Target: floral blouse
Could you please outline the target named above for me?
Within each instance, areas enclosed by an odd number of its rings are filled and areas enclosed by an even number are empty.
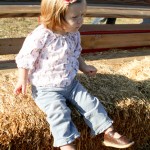
[[[32,85],[39,86],[65,87],[69,85],[75,77],[79,68],[79,65],[78,58],[80,54],[82,49],[81,46],[80,37],[80,33],[78,32],[72,33],[68,33],[64,35],[55,34],[50,30],[44,27],[44,25],[39,25],[34,31],[27,36],[19,53],[16,57],[16,61],[17,65],[18,68],[22,68],[29,69],[29,75],[28,77],[29,81]]]

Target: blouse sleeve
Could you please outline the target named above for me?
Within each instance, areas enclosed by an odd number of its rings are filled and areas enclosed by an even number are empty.
[[[46,42],[47,38],[47,33],[45,32],[41,32],[38,30],[39,31],[34,31],[27,36],[20,51],[16,57],[16,63],[18,68],[33,69],[34,65],[35,62],[39,55],[40,51],[44,46]]]

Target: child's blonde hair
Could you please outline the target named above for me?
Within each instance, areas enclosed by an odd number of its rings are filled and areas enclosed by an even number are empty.
[[[45,26],[46,27],[51,30],[54,31],[58,28],[61,28],[67,23],[65,19],[65,15],[68,9],[68,7],[71,3],[69,5],[65,3],[65,0],[42,0],[41,5],[41,21]],[[77,0],[72,3],[78,3],[84,1],[82,0]]]

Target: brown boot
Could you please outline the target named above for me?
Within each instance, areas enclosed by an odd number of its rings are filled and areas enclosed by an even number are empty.
[[[113,130],[114,131],[111,131],[107,133],[104,134],[104,140],[103,144],[106,146],[111,147],[123,149],[121,148],[127,148],[133,145],[135,143],[133,141],[129,141],[125,136],[121,136],[121,134],[119,137],[115,137],[115,134],[119,134]]]

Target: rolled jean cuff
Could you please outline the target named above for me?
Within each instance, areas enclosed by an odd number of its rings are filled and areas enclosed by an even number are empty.
[[[54,142],[53,146],[55,147],[59,147],[70,144],[76,140],[74,139],[78,139],[76,138],[80,137],[80,134],[73,134],[71,137],[62,139],[54,140]]]
[[[95,136],[102,133],[107,129],[112,126],[113,122],[113,120],[112,120],[108,117],[106,121],[98,128],[94,131],[91,131],[91,135],[94,136]]]

